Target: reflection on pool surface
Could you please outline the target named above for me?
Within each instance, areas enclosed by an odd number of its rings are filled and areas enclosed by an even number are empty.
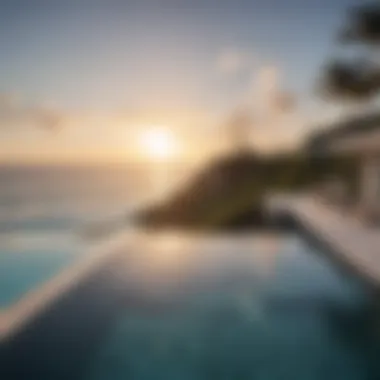
[[[378,346],[373,323],[374,316],[369,309],[370,301],[368,292],[353,279],[339,272],[319,253],[295,236],[258,235],[234,237],[211,237],[185,238],[158,235],[143,240],[136,251],[122,259],[108,274],[115,282],[114,291],[128,293],[130,299],[103,336],[83,371],[85,380],[153,379],[290,379],[294,380],[331,379],[376,379],[378,374],[376,355]]]

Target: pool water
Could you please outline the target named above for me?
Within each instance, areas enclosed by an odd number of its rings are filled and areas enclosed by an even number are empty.
[[[333,267],[324,254],[309,246],[298,236],[263,235],[185,238],[167,235],[159,235],[145,239],[133,254],[126,256],[109,275],[120,280],[116,291],[133,293],[135,302],[129,302],[97,346],[86,366],[83,378],[87,380],[156,379],[206,379],[259,379],[271,380],[280,379],[303,380],[335,379],[356,380],[380,378],[376,358],[379,347],[369,291],[352,278]]]
[[[41,286],[68,266],[73,264],[79,257],[83,256],[83,252],[80,241],[75,239],[75,237],[65,233],[44,233],[33,231],[30,232],[18,233],[13,234],[9,232],[0,236],[0,309],[4,309],[11,306],[35,289]]]

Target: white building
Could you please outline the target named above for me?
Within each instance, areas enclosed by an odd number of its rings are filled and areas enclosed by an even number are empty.
[[[349,155],[357,157],[360,162],[360,197],[359,202],[362,207],[367,210],[380,210],[380,113],[377,113],[343,122],[314,135],[311,139],[308,146],[312,153],[324,156],[328,154],[337,155]]]

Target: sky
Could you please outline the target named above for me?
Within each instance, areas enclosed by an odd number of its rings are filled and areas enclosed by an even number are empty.
[[[330,106],[322,103],[315,94],[315,84],[322,65],[338,49],[334,38],[348,8],[357,1],[350,0],[195,0],[75,1],[1,0],[0,8],[0,161],[111,160],[133,159],[141,153],[138,140],[140,131],[158,125],[169,129],[186,153],[193,156],[216,150],[228,140],[222,129],[236,109],[249,109],[258,120],[251,137],[259,147],[278,146],[303,134],[308,124],[330,112]],[[292,95],[295,106],[288,115],[279,116],[265,103],[269,95],[283,90]]]

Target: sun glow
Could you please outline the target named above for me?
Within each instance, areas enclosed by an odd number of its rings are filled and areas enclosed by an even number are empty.
[[[175,137],[167,128],[159,126],[150,126],[145,129],[141,134],[140,139],[141,148],[144,154],[150,158],[156,160],[161,160],[168,159],[174,156],[178,151],[178,142]]]

